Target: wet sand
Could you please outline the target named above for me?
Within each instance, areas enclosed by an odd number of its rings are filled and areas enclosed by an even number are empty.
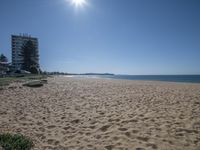
[[[34,150],[157,150],[200,150],[200,84],[176,83],[149,81],[134,81],[103,79],[91,79],[77,78],[56,77],[48,79],[48,83],[39,88],[34,88],[24,87],[19,83],[14,83],[0,90],[0,133],[20,133],[32,138],[35,144]]]

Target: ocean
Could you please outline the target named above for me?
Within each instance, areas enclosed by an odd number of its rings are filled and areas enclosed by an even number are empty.
[[[173,82],[177,82],[194,83],[200,83],[200,75],[84,75],[80,77],[95,78],[103,78],[114,79],[131,80],[138,80],[155,81],[160,81]]]

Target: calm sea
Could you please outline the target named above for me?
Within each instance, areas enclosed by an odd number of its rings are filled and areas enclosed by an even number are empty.
[[[97,78],[105,78],[116,79],[133,80],[140,80],[155,81],[159,81],[176,82],[181,82],[196,83],[200,83],[200,75],[100,75],[94,76],[94,75],[92,76],[88,76],[86,77]]]

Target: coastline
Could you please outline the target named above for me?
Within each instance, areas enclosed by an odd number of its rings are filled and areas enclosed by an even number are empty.
[[[48,78],[48,83],[43,87],[33,89],[21,86],[21,83],[14,83],[0,91],[0,133],[6,132],[17,133],[21,133],[30,137],[34,140],[36,150],[43,149],[86,149],[108,150],[133,149],[147,149],[198,150],[200,143],[200,120],[199,116],[200,112],[200,94],[200,84],[153,81],[118,80],[97,78],[76,78],[72,77],[68,78],[60,76],[55,76],[52,78]]]
[[[56,75],[56,76],[72,78],[94,79],[112,80],[127,81],[134,81],[151,82],[158,82],[165,83],[186,84],[200,84],[200,79],[200,75],[113,75],[109,76],[105,75]],[[187,81],[181,80],[183,81],[168,80],[164,80],[154,79],[154,80],[146,78],[140,79],[130,78],[126,78],[126,76],[138,76],[136,77],[145,76],[198,76],[199,80],[199,81]],[[120,78],[117,76],[125,76],[124,78]]]

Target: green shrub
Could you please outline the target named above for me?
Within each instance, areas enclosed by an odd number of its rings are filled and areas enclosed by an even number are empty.
[[[13,134],[13,135],[8,133],[6,134],[0,134],[0,146],[5,150],[31,150],[31,149],[33,146],[33,142],[31,141],[32,140],[22,135]]]

